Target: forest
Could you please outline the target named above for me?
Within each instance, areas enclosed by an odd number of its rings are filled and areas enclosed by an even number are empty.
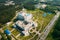
[[[60,40],[60,16],[57,22],[54,27],[54,29],[52,33],[52,36],[54,40]]]
[[[17,10],[21,9],[21,7],[19,7],[15,8],[16,5],[12,6],[11,4],[10,6],[0,5],[0,27],[2,23],[3,24],[4,24],[10,21],[11,21],[11,20],[15,15]]]

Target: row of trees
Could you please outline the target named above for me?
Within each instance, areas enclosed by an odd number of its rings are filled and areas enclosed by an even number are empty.
[[[55,25],[54,29],[52,33],[52,38],[53,36],[54,40],[60,40],[60,16],[56,24]]]

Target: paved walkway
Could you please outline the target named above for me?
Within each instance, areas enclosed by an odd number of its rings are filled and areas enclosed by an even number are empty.
[[[16,29],[13,29],[9,32],[12,32]]]
[[[20,36],[20,32],[16,37],[16,38]]]

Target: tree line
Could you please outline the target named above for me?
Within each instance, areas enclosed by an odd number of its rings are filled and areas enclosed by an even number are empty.
[[[57,22],[54,27],[54,29],[52,33],[52,38],[53,36],[54,40],[60,40],[60,16]]]

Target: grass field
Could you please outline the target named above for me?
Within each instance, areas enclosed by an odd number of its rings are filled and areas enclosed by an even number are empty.
[[[33,14],[33,20],[37,22],[38,24],[37,30],[41,29],[41,31],[46,27],[44,26],[48,26],[47,25],[55,14],[51,14],[53,13],[49,14],[43,11],[39,10],[35,10],[33,11],[29,10],[27,11]],[[46,17],[43,16],[44,13],[46,13]]]

